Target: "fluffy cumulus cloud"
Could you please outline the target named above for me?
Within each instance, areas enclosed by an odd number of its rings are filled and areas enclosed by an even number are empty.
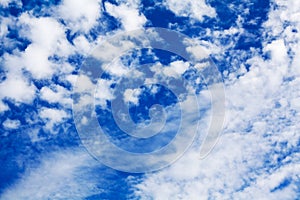
[[[77,0],[76,1],[72,0],[64,0],[61,5],[59,5],[58,9],[57,7],[59,16],[67,23],[67,27],[71,29],[74,32],[80,31],[85,33],[89,31],[96,23],[101,13],[100,5],[100,1],[98,0],[89,0],[85,1]]]
[[[0,112],[3,112],[8,110],[9,109],[7,105],[2,101],[0,101]]]
[[[125,31],[130,31],[138,29],[141,29],[146,22],[146,18],[143,14],[139,12],[139,1],[130,1],[126,2],[121,2],[118,6],[105,2],[105,7],[108,13],[117,18],[122,22],[122,25]]]
[[[40,89],[40,98],[47,101],[51,103],[59,103],[63,105],[65,105],[69,107],[72,103],[72,101],[70,97],[70,91],[63,87],[58,85],[54,85],[49,87],[45,86]]]
[[[17,103],[31,103],[34,98],[35,98],[36,88],[32,83],[32,81],[28,79],[18,72],[19,71],[15,72],[15,69],[11,69],[13,70],[8,74],[6,80],[0,83],[0,89],[1,91],[0,95],[1,99],[7,99],[7,98],[16,102]],[[4,108],[6,107],[3,107],[4,111],[5,110]]]
[[[40,117],[46,121],[46,124],[45,128],[51,131],[52,131],[54,125],[60,123],[62,123],[64,119],[68,117],[66,112],[63,110],[54,109],[50,108],[42,108],[40,112]]]
[[[130,102],[136,104],[138,104],[138,99],[139,99],[138,97],[141,93],[141,89],[139,88],[137,89],[126,89],[124,93],[124,101],[126,102]]]
[[[47,78],[51,77],[54,73],[62,69],[54,63],[48,59],[55,54],[63,57],[69,55],[72,51],[72,49],[66,38],[65,34],[65,30],[63,26],[53,18],[45,17],[36,18],[31,16],[27,14],[23,14],[19,19],[20,23],[24,26],[24,30],[20,32],[32,42],[25,50],[25,52],[21,55],[22,63],[27,71],[28,70],[33,76],[33,77],[38,79],[43,78]]]
[[[167,7],[177,15],[180,16],[186,17],[190,17],[200,21],[202,21],[204,16],[213,17],[217,16],[216,15],[216,13],[214,9],[205,2],[205,0],[200,0],[196,1],[192,0],[181,1],[171,0],[167,0],[163,3],[165,3]]]
[[[20,125],[21,124],[19,120],[12,120],[8,119],[4,121],[2,125],[5,127],[3,128],[10,129],[17,129]]]
[[[35,98],[36,88],[32,81],[31,77],[34,79],[51,79],[54,74],[60,74],[69,73],[73,70],[71,66],[62,62],[58,64],[50,58],[58,55],[63,58],[68,56],[73,52],[73,48],[66,39],[65,28],[59,22],[52,18],[48,17],[35,17],[28,13],[24,13],[16,20],[12,20],[8,22],[7,26],[15,26],[9,23],[17,23],[18,26],[22,27],[18,34],[22,37],[30,41],[30,43],[25,50],[20,52],[16,48],[13,54],[4,54],[2,61],[6,75],[6,79],[0,83],[1,91],[1,99],[7,98],[23,103],[30,103]],[[8,32],[3,34],[6,36]]]

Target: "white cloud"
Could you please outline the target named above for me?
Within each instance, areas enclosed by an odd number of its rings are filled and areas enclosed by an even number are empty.
[[[58,103],[69,106],[69,108],[72,102],[72,101],[70,97],[70,91],[63,87],[58,85],[55,85],[51,87],[44,86],[40,91],[40,98],[47,101],[51,103]]]
[[[77,77],[73,77],[78,79],[75,81],[77,82],[76,89],[77,92],[82,93],[86,93],[84,92],[88,93],[93,91],[91,90],[96,87],[95,86],[91,80],[89,76],[83,75],[81,75]]]
[[[271,53],[272,61],[275,62],[277,63],[275,64],[284,64],[288,58],[286,46],[285,47],[284,40],[282,39],[278,40],[276,40],[266,46],[264,50],[266,51],[270,51]]]
[[[44,127],[53,133],[55,133],[56,132],[52,131],[54,126],[55,125],[64,121],[68,116],[68,115],[64,110],[60,110],[52,108],[42,108],[40,111],[40,112],[39,116],[46,121],[46,126]]]
[[[19,120],[14,120],[8,119],[6,120],[1,124],[5,127],[3,128],[10,129],[15,129],[19,128],[19,127],[21,124]]]
[[[0,95],[1,99],[8,98],[13,100],[17,103],[30,103],[35,97],[37,88],[32,83],[32,81],[28,80],[30,76],[26,74],[28,72],[32,75],[33,79],[51,79],[54,74],[63,74],[73,72],[73,68],[70,64],[63,62],[74,50],[67,40],[65,34],[65,27],[53,18],[49,17],[35,17],[30,13],[25,12],[15,20],[4,20],[5,23],[1,24],[1,34],[6,35],[7,31],[7,26],[11,25],[23,27],[17,33],[22,37],[27,39],[31,42],[24,51],[20,52],[16,49],[10,54],[4,54],[2,61],[6,75],[6,79],[0,84],[1,93]],[[57,54],[61,59],[59,64],[49,58]],[[43,98],[46,99],[45,95],[47,94],[43,90]],[[60,92],[65,92],[60,88],[59,88]],[[53,98],[48,101],[54,102]],[[67,102],[62,99],[63,104]]]
[[[113,81],[103,79],[99,79],[97,82],[97,89],[96,87],[94,95],[95,101],[95,103],[101,105],[104,109],[106,106],[106,101],[111,101],[114,97],[113,92],[111,88]]]
[[[6,80],[1,83],[0,84],[0,91],[1,91],[0,95],[1,99],[8,98],[13,100],[17,103],[29,103],[35,98],[36,88],[30,81],[26,80],[26,78],[21,75],[17,74],[9,73]]]
[[[0,34],[1,38],[7,35],[8,33],[8,25],[10,21],[9,18],[7,18],[1,17],[0,20],[1,18],[0,30]]]
[[[293,179],[297,177],[297,172],[294,170],[300,167],[300,165],[298,164],[291,164],[293,165],[288,164],[288,165],[282,167],[272,172],[273,173],[269,175],[263,175],[257,179],[256,184],[251,185],[242,192],[238,192],[235,196],[237,198],[245,199],[246,198],[254,198],[259,197],[262,199],[297,199],[297,186],[294,185],[280,189],[279,187],[276,191],[276,186],[277,187],[286,180],[288,181]],[[273,193],[270,193],[270,190],[275,190]]]
[[[25,13],[20,16],[19,21],[24,27],[28,27],[20,31],[21,35],[31,40],[32,42],[25,50],[25,52],[21,54],[22,64],[25,68],[27,70],[32,73],[33,77],[37,79],[48,78],[54,74],[64,69],[51,62],[49,59],[49,57],[55,54],[64,57],[70,55],[73,51],[72,47],[68,42],[65,35],[65,30],[63,26],[53,18],[46,17],[36,18],[29,15]]]
[[[97,20],[100,16],[101,12],[100,5],[100,1],[98,0],[84,0],[86,1],[78,0],[64,0],[58,8],[58,13],[61,18],[64,19],[67,24],[67,28],[68,27],[74,32],[80,31],[86,33],[94,26],[97,24]]]
[[[28,168],[22,177],[8,188],[1,194],[1,199],[13,200],[18,199],[22,200],[29,199],[81,199],[92,195],[102,193],[101,189],[97,188],[97,184],[102,180],[97,176],[91,176],[86,169],[95,168],[98,163],[94,160],[84,151],[75,149],[65,151],[61,151],[46,155],[42,158],[41,163],[38,167],[32,168]]]
[[[126,103],[130,102],[136,104],[138,104],[139,98],[140,93],[141,95],[142,90],[139,88],[135,89],[126,89],[124,93],[124,100]]]
[[[127,51],[135,47],[135,44],[131,41],[125,40],[124,42],[124,39],[120,39],[119,37],[116,37],[112,42],[110,38],[110,41],[106,41],[100,45],[95,48],[91,53],[93,57],[101,60],[107,63],[103,64],[104,69],[106,70],[105,67],[107,67],[107,70],[110,70],[111,68],[112,67],[108,67],[104,64],[108,64],[109,63],[110,65],[117,64],[117,65],[120,64],[118,60],[113,60],[120,56],[126,51]],[[118,70],[113,73],[118,74]],[[124,69],[122,72],[123,73]]]
[[[0,104],[0,112],[3,112],[8,110],[9,108],[1,99]]]
[[[117,59],[113,60],[110,64],[109,62],[109,65],[103,65],[103,67],[102,68],[110,73],[111,75],[121,77],[127,75],[130,70],[128,67],[124,66],[120,60],[121,59]],[[119,54],[118,56],[120,56]]]
[[[53,18],[49,17],[43,17],[37,18],[26,13],[23,13],[19,18],[19,22],[24,26],[24,30],[20,30],[21,34],[29,39],[34,43],[40,46],[43,50],[47,50],[52,53],[58,50],[62,47],[64,47],[65,43],[67,43],[64,32],[65,32],[65,30],[63,26],[57,21]],[[65,49],[61,48],[61,51]],[[64,53],[62,52],[56,52],[59,53]]]
[[[200,60],[208,58],[209,54],[215,54],[213,55],[219,54],[226,49],[225,47],[217,43],[220,41],[216,40],[215,40],[211,42],[203,40],[195,39],[186,39],[184,42],[185,45],[187,45],[187,49],[186,47],[187,52],[191,54],[195,59]],[[219,37],[233,34],[236,32],[231,32],[230,29],[234,29],[232,28],[231,28],[228,30],[224,30],[224,31],[216,34],[217,31],[211,33],[210,29],[207,34],[209,35],[213,35],[213,37]],[[235,44],[230,44],[233,45]]]
[[[163,73],[167,76],[177,78],[181,77],[184,72],[188,69],[189,65],[189,63],[188,62],[178,61],[174,61],[169,64],[169,66],[163,68]]]
[[[246,198],[251,196],[251,198],[258,198],[277,199],[278,196],[285,197],[296,197],[296,183],[293,183],[282,191],[277,191],[277,194],[272,194],[270,190],[279,185],[281,181],[268,180],[273,176],[277,176],[275,172],[270,175],[264,167],[264,160],[265,152],[270,151],[271,147],[268,142],[254,134],[247,136],[236,133],[231,133],[221,137],[219,143],[211,154],[203,160],[199,160],[199,147],[194,147],[175,163],[169,167],[156,173],[149,174],[145,180],[137,185],[136,194],[143,199],[153,198],[156,199],[166,199],[170,198],[181,199],[206,199],[211,198],[215,199]],[[297,165],[289,166],[289,174],[283,174],[280,179],[289,178],[300,181],[295,176]],[[286,170],[283,166],[280,170]],[[165,188],[162,193],[161,188]]]
[[[0,0],[0,5],[4,7],[8,7],[9,3],[14,1],[10,0],[2,0],[1,2]]]
[[[190,0],[181,1],[173,0],[165,0],[165,5],[178,16],[189,17],[202,21],[204,16],[213,17],[217,16],[216,15],[215,9],[206,4],[205,0],[196,0],[198,1]]]
[[[11,3],[15,3],[19,6],[21,7],[22,6],[22,2],[15,0],[1,0],[0,3],[0,5],[4,7],[5,8],[9,7],[10,2]]]
[[[88,54],[92,48],[92,44],[90,43],[89,42],[85,36],[81,35],[80,35],[73,40],[74,46],[75,46],[77,51],[81,54]]]
[[[290,100],[291,104],[291,108],[296,109],[294,110],[300,111],[300,97],[296,97]]]
[[[22,61],[23,59],[25,66],[26,69],[32,73],[33,77],[37,78],[38,79],[42,78],[51,77],[54,73],[53,65],[51,63],[48,59],[49,54],[48,53],[48,52],[43,51],[43,49],[36,45],[30,45],[25,51]]]
[[[136,5],[140,2],[132,2],[128,4],[128,2],[126,3],[122,3],[118,6],[105,2],[105,7],[108,13],[121,21],[123,27],[126,31],[130,31],[143,28],[143,26],[146,22],[147,21],[145,17],[142,13],[139,12],[138,5]]]

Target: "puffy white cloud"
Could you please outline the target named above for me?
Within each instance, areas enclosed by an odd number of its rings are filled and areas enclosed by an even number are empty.
[[[181,1],[173,0],[165,0],[164,4],[172,11],[177,15],[180,16],[189,17],[202,21],[204,16],[213,17],[217,16],[216,15],[215,9],[206,4],[205,0],[196,0],[198,1],[190,0]]]
[[[8,7],[9,3],[13,1],[11,0],[2,0],[0,3],[0,5],[4,7]]]
[[[21,35],[28,38],[32,43],[26,48],[24,53],[21,54],[21,61],[23,66],[27,70],[32,74],[34,78],[38,79],[51,77],[55,73],[56,73],[65,69],[60,67],[48,59],[55,54],[61,57],[65,57],[71,54],[73,50],[71,46],[68,42],[65,35],[65,30],[63,26],[53,18],[47,17],[36,18],[29,15],[25,13],[20,16],[19,21],[24,27],[28,27],[20,31]]]
[[[74,39],[73,42],[76,49],[80,54],[88,54],[92,48],[94,46],[90,43],[89,42],[85,36],[81,35],[80,35]]]
[[[8,35],[8,24],[10,23],[10,19],[8,18],[1,17],[0,20],[1,18],[0,31],[0,36],[2,37],[6,36],[7,33]]]
[[[68,114],[63,110],[61,110],[53,108],[42,108],[40,111],[39,116],[46,121],[46,126],[44,127],[53,133],[55,133],[55,131],[52,131],[54,126],[55,125],[64,121],[68,116]]]
[[[23,55],[23,59],[25,66],[25,68],[29,71],[30,71],[33,76],[34,77],[38,79],[43,78],[51,77],[54,73],[54,65],[48,60],[48,56],[49,56],[48,52],[43,51],[39,46],[35,45],[30,45],[25,51]]]
[[[169,66],[165,67],[164,66],[163,73],[167,76],[173,77],[177,78],[183,75],[184,72],[188,69],[189,65],[189,63],[188,62],[178,61],[174,61],[169,64]]]
[[[6,80],[0,83],[0,91],[1,91],[0,95],[1,99],[8,98],[13,100],[17,103],[30,103],[35,97],[36,91],[36,87],[29,81],[21,75],[15,74],[9,74]]]
[[[139,88],[135,89],[126,89],[124,93],[124,100],[126,103],[129,102],[136,104],[138,104],[139,98],[140,93],[141,95],[142,90]]]
[[[6,120],[1,124],[5,127],[3,128],[10,129],[15,129],[19,128],[19,127],[21,124],[22,123],[18,120],[14,120],[8,119]]]
[[[74,32],[80,31],[86,33],[95,25],[97,24],[97,20],[100,16],[101,12],[100,5],[100,1],[98,0],[88,0],[84,1],[78,0],[64,0],[58,8],[58,13],[61,18],[64,19],[67,24],[68,27]]]
[[[94,92],[95,103],[101,105],[104,109],[106,106],[106,101],[111,101],[114,97],[113,92],[111,88],[111,86],[113,82],[108,80],[103,79],[99,79],[97,82],[97,87]]]
[[[77,91],[81,93],[85,92],[87,93],[91,92],[94,87],[95,89],[95,86],[89,76],[83,75],[81,75],[77,77],[73,77],[78,79],[75,81],[77,81],[76,90]]]
[[[285,64],[288,58],[287,51],[287,49],[284,43],[284,40],[282,39],[278,40],[276,40],[266,46],[264,50],[266,51],[270,51],[272,59],[272,61],[279,65],[281,64]]]
[[[105,42],[100,46],[96,47],[92,53],[91,53],[93,57],[105,62],[107,62],[104,64],[110,64],[109,68],[108,66],[103,65],[103,67],[107,67],[108,68],[104,70],[112,70],[118,67],[118,66],[111,67],[111,65],[119,65],[119,60],[116,60],[117,57],[121,56],[124,52],[129,50],[135,47],[135,44],[131,41],[123,41],[125,40],[118,41],[121,39],[116,37],[116,41],[111,41]],[[124,69],[119,72],[117,70],[110,72],[115,75],[122,74],[124,73]]]
[[[145,17],[142,13],[139,12],[138,5],[139,2],[124,3],[124,2],[117,6],[109,3],[105,1],[105,7],[108,13],[113,16],[120,20],[124,29],[127,31],[129,31],[143,28],[143,26],[146,22],[147,21]]]
[[[2,101],[0,101],[0,112],[3,112],[8,110],[10,108]]]
[[[47,101],[51,103],[58,103],[69,106],[69,108],[72,102],[72,101],[70,97],[70,91],[63,87],[58,85],[55,85],[51,87],[44,86],[40,91],[40,98]]]

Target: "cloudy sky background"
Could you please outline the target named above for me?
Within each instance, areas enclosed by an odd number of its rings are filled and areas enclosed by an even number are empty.
[[[0,199],[14,199],[217,199],[300,199],[300,194],[300,59],[300,2],[291,0],[249,1],[188,0],[184,1],[168,0],[152,2],[135,0],[125,1],[68,0],[60,1],[32,1],[0,0],[0,39],[1,43],[0,56],[0,117],[1,122],[0,159]],[[193,38],[194,43],[205,47],[220,70],[224,80],[226,99],[226,115],[222,134],[212,152],[204,159],[199,159],[200,146],[196,142],[179,160],[169,167],[153,173],[141,174],[131,174],[117,171],[102,165],[88,154],[80,142],[73,121],[71,96],[80,66],[85,57],[100,43],[117,33],[154,26],[163,27],[181,32]]]

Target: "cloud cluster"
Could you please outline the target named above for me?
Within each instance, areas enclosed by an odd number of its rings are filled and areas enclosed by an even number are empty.
[[[200,144],[203,137],[199,138],[182,158],[169,167],[157,172],[146,174],[144,178],[137,181],[132,177],[127,181],[134,186],[135,199],[245,199],[249,198],[282,199],[298,199],[300,182],[299,171],[299,147],[300,77],[300,6],[298,1],[274,0],[262,31],[262,49],[251,48],[247,51],[233,50],[237,42],[237,37],[243,34],[253,37],[250,33],[246,33],[243,23],[247,20],[243,14],[238,16],[234,25],[225,30],[216,30],[204,29],[205,35],[211,41],[205,41],[196,36],[190,41],[185,42],[190,45],[186,50],[200,60],[203,47],[218,58],[230,62],[231,67],[236,70],[225,70],[223,74],[226,87],[226,119],[223,133],[213,151],[204,159],[200,159]],[[60,4],[50,7],[50,16],[36,16],[31,10],[12,18],[1,16],[0,36],[1,44],[8,49],[0,58],[1,70],[0,93],[0,111],[3,117],[2,124],[4,131],[12,133],[22,125],[21,120],[8,117],[13,114],[9,105],[31,104],[36,100],[47,102],[38,106],[33,113],[25,113],[25,121],[33,124],[42,122],[46,131],[56,133],[55,128],[61,125],[70,118],[71,99],[70,95],[77,78],[84,84],[78,85],[77,90],[87,94],[80,99],[80,105],[87,106],[92,95],[102,107],[106,106],[107,101],[115,98],[111,92],[112,81],[102,79],[97,82],[84,75],[76,76],[76,64],[70,60],[77,58],[78,54],[86,55],[98,43],[102,43],[111,35],[120,31],[116,30],[109,33],[103,33],[95,39],[91,39],[91,30],[99,25],[105,12],[119,21],[122,30],[129,31],[144,27],[147,22],[145,15],[140,11],[141,2],[137,0],[111,2],[94,0],[81,1],[64,0]],[[1,194],[1,199],[80,199],[104,192],[96,186],[107,183],[100,175],[103,171],[88,171],[98,165],[87,153],[77,149],[60,150],[50,155],[45,155],[37,167],[26,168],[23,176]],[[198,1],[194,0],[182,1],[166,0],[161,3],[178,17],[188,17],[192,22],[203,22],[205,17],[213,18],[217,16],[216,10],[203,0]],[[162,74],[170,78],[177,78],[184,74],[190,66],[187,62],[173,61],[167,67],[157,63],[150,68],[158,81]],[[129,42],[120,43],[116,40],[114,45],[107,44],[96,57],[110,63],[121,52],[132,48],[133,44]],[[120,62],[116,61],[106,70],[115,76],[138,77],[144,75],[125,66]],[[122,97],[125,102],[137,103],[141,91],[137,89],[128,89]],[[188,95],[182,105],[192,120],[198,118],[194,116],[195,102]],[[12,41],[9,35],[12,29],[18,30],[17,39],[27,42],[23,49],[18,46],[21,41]],[[39,129],[34,128],[27,133],[33,142],[39,141]],[[209,94],[206,90],[198,95],[204,107],[208,104]],[[206,130],[210,116],[207,112],[199,128],[200,132]],[[194,132],[195,124],[184,124],[184,130],[189,133]],[[5,0],[0,2],[1,8],[7,8],[15,0]],[[81,122],[84,126],[89,122],[87,117],[82,117]],[[197,70],[202,70],[205,65],[197,64]],[[95,97],[92,89],[97,86],[98,92]],[[169,128],[174,128],[177,122],[175,119]],[[194,82],[199,84],[199,78]],[[152,88],[155,94],[157,88]],[[245,15],[249,14],[246,9]]]
[[[196,1],[192,0],[182,1],[171,0],[167,0],[163,2],[166,6],[168,8],[172,11],[178,16],[187,17],[193,18],[198,20],[201,21],[204,19],[204,16],[212,17],[216,17],[216,12],[214,8],[213,8],[204,1],[206,0],[200,0]]]
[[[299,35],[300,23],[297,17],[300,13],[299,6],[280,0],[275,2],[278,6],[272,7],[269,14],[269,19],[264,25],[263,55],[270,55],[266,60],[261,54],[248,52],[252,56],[244,62],[249,65],[249,72],[243,71],[240,77],[241,70],[225,79],[226,89],[226,120],[224,130],[218,144],[208,157],[203,160],[199,159],[199,148],[196,144],[178,161],[168,168],[153,174],[148,174],[144,180],[136,186],[136,194],[142,199],[211,199],[247,199],[251,198],[266,199],[296,199],[299,195],[299,139],[299,108],[298,104],[299,94],[296,88],[300,88],[299,63],[298,57],[300,41]]]

